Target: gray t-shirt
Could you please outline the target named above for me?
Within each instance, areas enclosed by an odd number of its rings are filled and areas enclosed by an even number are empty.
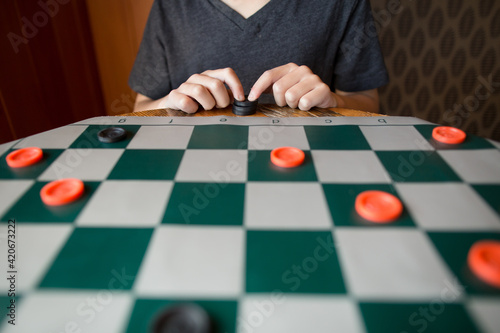
[[[184,83],[191,75],[211,69],[230,67],[234,69],[247,93],[263,72],[290,62],[307,66],[333,89],[351,92],[373,89],[386,84],[388,79],[374,25],[369,0],[272,0],[247,20],[220,0],[155,0],[145,30],[141,45],[129,79],[129,85],[135,91],[153,99],[161,98]]]

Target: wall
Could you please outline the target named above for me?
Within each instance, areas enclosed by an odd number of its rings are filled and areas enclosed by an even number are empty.
[[[87,14],[86,5],[83,0],[56,0],[34,1],[11,0],[0,3],[0,83],[0,143],[23,137],[88,118],[105,114],[104,106]]]
[[[492,0],[444,0],[440,1],[422,0],[417,1],[401,0],[371,0],[380,34],[381,44],[390,78],[390,84],[380,90],[382,110],[387,114],[419,117],[433,122],[461,128],[469,133],[500,140],[500,60],[500,1]]]
[[[106,110],[109,115],[132,112],[135,94],[127,85],[128,77],[130,72],[141,41],[143,32],[153,0],[109,0],[103,1],[87,0],[91,28],[93,36],[100,76],[100,80],[103,90]]]

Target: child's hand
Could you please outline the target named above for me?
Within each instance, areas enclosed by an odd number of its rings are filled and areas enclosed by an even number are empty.
[[[324,108],[337,107],[338,102],[335,95],[325,83],[306,66],[299,66],[290,62],[289,64],[274,68],[263,73],[253,86],[249,95],[248,99],[252,101],[258,99],[263,92],[271,92],[271,87],[277,105],[282,106],[287,105],[292,108],[298,108],[302,110],[308,110],[315,106]]]
[[[188,113],[195,113],[200,105],[206,110],[214,109],[214,107],[221,108],[227,107],[231,102],[230,92],[225,88],[224,82],[228,85],[234,97],[238,100],[245,100],[243,88],[241,83],[235,72],[230,67],[225,69],[211,70],[206,71],[200,74],[193,74],[185,83],[181,84],[178,88],[173,90],[161,100],[159,107],[164,108],[169,108],[184,111]]]

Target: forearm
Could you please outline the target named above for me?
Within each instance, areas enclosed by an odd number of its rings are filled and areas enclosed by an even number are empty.
[[[134,112],[149,110],[159,109],[163,108],[162,105],[163,98],[157,100],[153,100],[147,97],[142,95],[138,95],[135,102],[133,112]]]
[[[349,93],[338,91],[337,90],[334,94],[337,101],[337,107],[359,110],[377,113],[379,112],[379,100],[377,91],[370,90],[370,91],[355,93]]]

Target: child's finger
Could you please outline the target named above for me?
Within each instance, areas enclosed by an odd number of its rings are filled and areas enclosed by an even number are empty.
[[[162,107],[174,109],[183,111],[189,113],[194,113],[198,110],[199,106],[193,99],[177,90],[172,90],[167,97],[166,103]]]
[[[238,100],[242,101],[245,99],[243,87],[240,80],[232,68],[224,68],[224,69],[208,70],[202,73],[202,75],[206,75],[219,80],[226,84],[232,92],[234,97]]]
[[[329,87],[321,81],[320,77],[311,73],[308,75],[300,75],[299,78],[300,81],[295,84],[291,87],[285,92],[284,97],[287,105],[293,108],[297,108],[299,104],[299,100],[305,95],[310,92],[317,89],[321,96],[326,96],[331,92]],[[282,80],[284,80],[293,74],[298,73],[299,69],[296,70],[283,78],[275,84],[275,86],[279,84]],[[317,99],[315,99],[314,102],[315,104]],[[276,92],[275,94],[275,100],[276,98]]]
[[[302,96],[299,101],[298,106],[300,110],[306,111],[310,110],[313,106],[322,107],[329,107],[332,105],[337,105],[336,100],[328,85],[322,84],[317,86],[312,90]]]
[[[278,92],[274,91],[274,97],[277,102],[277,98],[284,101],[282,105],[287,105],[292,108],[297,108],[300,99],[305,95],[314,89],[316,85],[311,78],[305,78],[305,79],[294,84],[290,87],[282,94]],[[285,77],[281,80],[283,80],[287,77]],[[281,95],[279,97],[276,95]],[[277,85],[278,83],[274,84]]]
[[[314,88],[317,82],[316,77],[308,67],[304,66],[300,66],[286,74],[272,85],[273,94],[277,105],[283,106],[288,105],[293,108],[297,108],[298,101],[303,95]]]
[[[225,86],[223,82],[217,78],[214,78],[207,75],[201,74],[194,74],[185,82],[195,84],[205,87],[209,92],[212,96],[215,101],[215,106],[219,108],[227,107],[230,103],[231,99]]]
[[[251,101],[258,99],[262,93],[263,93],[275,83],[279,80],[284,76],[292,71],[298,67],[296,64],[291,63],[286,65],[285,65],[274,68],[263,73],[255,83],[252,88],[248,98]]]
[[[178,92],[190,97],[197,102],[206,110],[210,110],[215,107],[216,103],[214,98],[207,88],[200,84],[191,83],[189,82],[184,82],[177,90]]]

